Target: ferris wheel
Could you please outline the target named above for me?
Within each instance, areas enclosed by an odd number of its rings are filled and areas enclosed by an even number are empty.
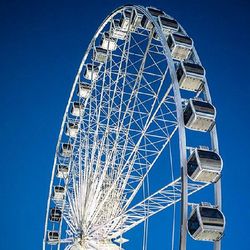
[[[55,155],[48,200],[44,233],[43,250],[51,249],[82,250],[111,250],[126,249],[126,233],[140,224],[144,224],[143,243],[141,249],[147,249],[148,219],[156,214],[174,207],[180,201],[180,209],[174,209],[173,218],[179,213],[179,249],[184,250],[188,248],[187,239],[194,241],[212,241],[215,250],[221,250],[221,239],[224,233],[225,218],[221,210],[221,174],[223,162],[219,152],[215,121],[216,110],[212,103],[205,75],[205,71],[196,52],[193,41],[178,22],[163,11],[153,7],[127,5],[114,10],[102,23],[90,43],[77,73],[63,119]],[[158,163],[163,155],[168,160],[164,167],[170,169],[164,185],[150,193],[151,180],[148,174],[159,171]],[[190,196],[204,189],[211,193],[209,186],[214,186],[213,201],[202,200],[190,201]],[[173,232],[178,230],[173,226]],[[172,249],[175,240],[173,236]]]

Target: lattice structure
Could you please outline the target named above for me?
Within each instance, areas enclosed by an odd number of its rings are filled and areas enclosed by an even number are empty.
[[[217,137],[214,124],[215,114],[212,118],[203,112],[190,116],[200,107],[187,105],[188,98],[201,98],[205,99],[203,111],[211,101],[206,81],[202,74],[202,66],[194,68],[201,76],[195,77],[192,65],[200,63],[192,41],[181,26],[172,18],[158,9],[135,6],[125,6],[116,10],[103,22],[91,42],[81,64],[73,86],[64,117],[55,156],[49,195],[43,249],[90,249],[121,249],[113,241],[129,230],[166,208],[182,200],[182,211],[181,250],[186,248],[186,230],[183,226],[187,221],[187,197],[210,184],[209,181],[198,182],[194,180],[188,182],[187,149],[184,124],[194,130],[206,130],[208,122],[211,129],[212,149],[218,153]],[[179,137],[180,163],[182,178],[178,178],[144,199],[136,205],[132,205],[135,197],[142,189],[157,160],[177,132]],[[215,175],[217,197],[216,204],[220,206],[220,184],[219,179],[221,168],[218,167]],[[209,168],[204,175],[203,180],[208,180],[211,173]],[[181,89],[192,91],[192,95],[182,94]],[[215,242],[216,250],[220,250],[220,244]],[[198,179],[199,173],[191,174]],[[190,64],[180,64],[186,60]],[[186,109],[190,106],[190,111]]]

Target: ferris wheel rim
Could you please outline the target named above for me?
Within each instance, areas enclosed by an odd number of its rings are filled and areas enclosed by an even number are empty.
[[[178,83],[174,66],[174,62],[171,56],[169,48],[168,48],[166,39],[159,25],[156,21],[147,10],[147,9],[141,6],[135,5],[125,5],[118,8],[111,13],[103,22],[99,27],[96,32],[91,41],[84,55],[79,68],[77,75],[76,75],[72,89],[63,119],[61,127],[55,155],[52,173],[51,179],[50,190],[47,207],[45,231],[44,234],[44,241],[45,243],[47,228],[47,223],[49,211],[49,206],[50,198],[52,193],[53,181],[55,172],[56,164],[56,155],[59,150],[62,134],[64,130],[64,125],[66,121],[66,117],[70,107],[72,97],[76,87],[78,77],[81,72],[92,46],[96,38],[102,30],[105,25],[118,13],[122,11],[125,8],[134,8],[142,11],[144,15],[146,15],[155,26],[155,28],[160,38],[167,59],[174,89],[175,98],[174,98],[177,109],[179,138],[181,138],[180,144],[183,161],[183,165],[186,165],[186,139],[185,128],[183,120],[183,115],[182,102]],[[215,150],[218,151],[218,145],[216,127],[214,127],[211,133],[214,147]],[[211,97],[209,91],[206,81],[205,84],[207,99],[211,101]],[[194,46],[193,50],[196,55],[197,61],[200,62],[198,55]],[[220,193],[218,196],[218,203],[220,203]],[[218,189],[220,189],[220,183],[218,183]]]

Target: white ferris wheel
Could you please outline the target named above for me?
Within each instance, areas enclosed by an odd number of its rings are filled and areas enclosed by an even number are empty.
[[[126,232],[140,224],[144,224],[143,243],[141,249],[147,249],[148,219],[163,210],[173,208],[180,201],[180,209],[172,210],[173,216],[180,215],[178,249],[183,250],[188,248],[187,239],[189,234],[195,241],[211,241],[215,250],[220,250],[225,226],[225,218],[221,210],[221,182],[222,160],[219,153],[215,121],[216,110],[212,103],[205,75],[205,71],[196,52],[193,41],[178,22],[163,11],[152,7],[127,5],[114,10],[102,23],[90,43],[77,73],[63,119],[55,155],[48,200],[43,245],[43,250],[51,249],[82,250],[111,250],[126,249]],[[163,154],[167,161],[165,165],[169,177],[161,188],[150,193],[151,181],[149,173],[160,171],[157,163]],[[190,202],[189,196],[205,188],[210,192],[209,185],[214,187],[213,201],[201,200]],[[173,236],[172,249],[175,240]]]

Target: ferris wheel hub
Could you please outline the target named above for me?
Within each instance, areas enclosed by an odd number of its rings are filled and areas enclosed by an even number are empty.
[[[81,243],[77,242],[72,245],[69,249],[70,250],[117,250],[122,249],[119,246],[108,240],[105,240],[101,241],[87,241],[83,243]]]

